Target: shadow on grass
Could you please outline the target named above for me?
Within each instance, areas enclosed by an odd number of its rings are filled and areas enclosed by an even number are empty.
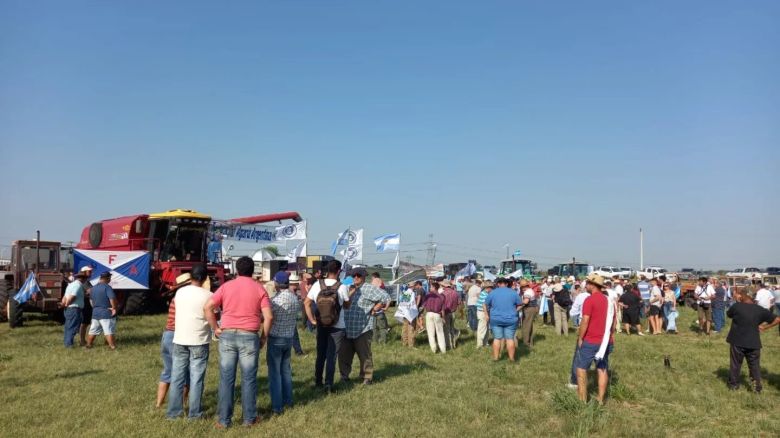
[[[51,380],[68,379],[81,377],[103,373],[103,370],[95,369],[91,369],[89,370],[83,370],[79,371],[69,372],[56,373]]]
[[[130,346],[140,346],[154,344],[159,344],[161,335],[157,333],[145,334],[130,334],[124,335],[120,332],[117,336],[117,343],[120,347],[125,345]]]
[[[344,393],[363,386],[362,382],[358,382],[351,380],[348,382],[339,382],[335,384],[330,393],[321,388],[315,388],[313,385],[313,376],[303,382],[294,386],[294,400],[296,406],[305,405],[327,397],[332,394],[337,394]],[[381,385],[394,378],[405,375],[435,369],[433,366],[421,361],[406,364],[392,363],[385,364],[382,368],[375,370],[373,378],[374,385]]]

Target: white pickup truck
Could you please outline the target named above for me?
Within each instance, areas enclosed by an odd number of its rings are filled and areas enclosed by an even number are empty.
[[[593,272],[595,273],[609,279],[613,278],[616,276],[623,279],[627,279],[631,276],[632,272],[629,268],[621,268],[609,266],[602,266],[597,269]]]
[[[729,277],[734,277],[755,278],[759,278],[763,277],[762,272],[759,268],[751,267],[747,267],[745,268],[740,268],[726,274]]]
[[[667,280],[672,281],[676,278],[676,274],[668,272],[666,269],[658,267],[652,266],[651,267],[647,267],[642,270],[638,270],[636,273],[637,277],[643,276],[647,279],[651,279],[659,277],[663,275],[667,277]],[[670,278],[671,275],[675,278]]]

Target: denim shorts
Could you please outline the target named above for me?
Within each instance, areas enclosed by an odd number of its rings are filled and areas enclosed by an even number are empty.
[[[171,381],[172,362],[173,344],[173,339],[174,331],[170,330],[165,330],[162,335],[161,342],[161,357],[163,364],[163,369],[160,375],[159,381],[163,383],[170,383]]]
[[[613,344],[609,344],[604,357],[600,360],[596,360],[595,357],[601,345],[583,342],[581,347],[577,351],[574,360],[574,368],[588,370],[595,360],[597,369],[605,370],[608,369],[608,359],[613,349]]]
[[[108,336],[109,335],[113,335],[115,332],[116,318],[104,319],[94,319],[93,317],[89,331],[88,335],[93,336],[104,334]]]
[[[514,340],[517,327],[517,322],[510,324],[491,324],[491,330],[493,334],[494,339],[503,339]]]

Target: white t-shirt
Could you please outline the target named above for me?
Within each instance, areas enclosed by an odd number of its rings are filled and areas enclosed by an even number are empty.
[[[755,303],[768,310],[771,310],[773,295],[768,289],[762,288],[756,292]]]
[[[468,290],[467,302],[467,306],[475,306],[477,303],[478,298],[480,293],[481,293],[481,289],[480,287],[476,285],[472,285]]]
[[[712,299],[715,295],[715,291],[712,285],[707,284],[703,289],[701,286],[696,286],[694,294],[695,297],[699,303],[710,304]]]
[[[607,290],[606,288],[607,294],[610,299],[611,300],[616,302],[618,300],[619,296],[617,292],[614,288],[608,288]]]
[[[175,328],[173,340],[174,344],[189,346],[194,346],[208,344],[210,341],[210,327],[204,315],[204,307],[207,300],[213,295],[210,291],[194,285],[188,285],[178,290],[175,297]]]
[[[336,328],[345,329],[344,314],[345,312],[343,308],[344,302],[349,301],[349,290],[347,286],[342,284],[338,289],[339,303],[342,308],[341,312],[339,312],[339,319],[333,327]],[[306,297],[315,303],[321,290],[319,281],[316,281],[311,287]],[[331,286],[336,284],[338,280],[332,279],[324,279],[325,286]]]
[[[663,295],[661,289],[657,286],[653,286],[651,292],[651,305],[658,307],[662,307],[663,303]]]
[[[614,287],[614,291],[616,292],[618,297],[620,297],[623,295],[624,291],[623,286],[619,284]]]
[[[582,309],[584,302],[590,295],[590,293],[586,291],[582,291],[577,295],[571,308],[569,313],[571,317],[577,316],[581,316]]]

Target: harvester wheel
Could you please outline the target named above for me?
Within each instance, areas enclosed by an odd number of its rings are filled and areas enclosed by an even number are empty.
[[[17,303],[13,298],[9,298],[7,303],[8,320],[10,328],[22,327],[23,323],[23,311],[22,306]],[[9,293],[9,297],[16,295],[12,292]]]
[[[134,292],[126,293],[126,297],[123,314],[128,315],[137,315],[147,313],[148,309],[148,297],[146,291],[140,291]]]

